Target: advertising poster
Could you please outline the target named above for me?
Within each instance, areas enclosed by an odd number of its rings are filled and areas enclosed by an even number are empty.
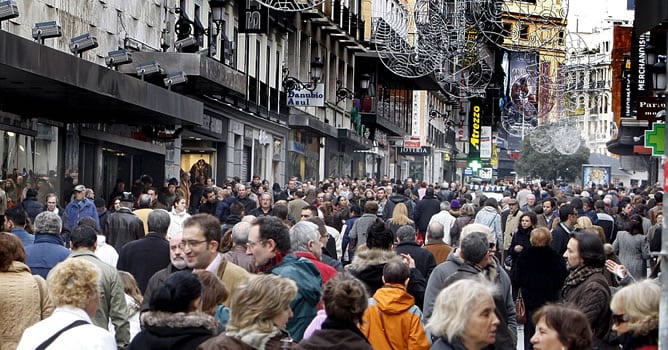
[[[611,167],[606,165],[597,165],[585,164],[582,166],[583,172],[583,187],[595,187],[599,185],[605,186],[610,184],[611,178]]]
[[[502,120],[503,126],[510,134],[517,135],[521,135],[521,129],[525,126],[537,126],[538,124],[538,54],[526,52],[510,52],[508,55],[508,76],[506,82],[506,92],[502,104]]]
[[[480,158],[481,153],[482,119],[484,112],[483,98],[473,98],[470,100],[469,123],[469,150],[468,155],[469,159],[476,159]]]

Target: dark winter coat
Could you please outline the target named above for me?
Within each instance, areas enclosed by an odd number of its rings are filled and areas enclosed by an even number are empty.
[[[380,288],[384,285],[382,278],[384,265],[390,260],[397,257],[396,253],[392,251],[379,249],[364,249],[357,252],[350,264],[345,267],[351,274],[365,283],[369,295],[373,295]],[[418,307],[422,308],[426,286],[426,280],[420,271],[415,267],[410,270],[410,279],[407,290],[415,299],[415,303]]]
[[[36,216],[44,210],[44,205],[39,202],[36,197],[27,197],[21,202],[21,206],[25,211],[27,215],[30,219],[31,223],[34,223]]]
[[[416,204],[415,209],[414,215],[413,217],[417,228],[421,233],[426,233],[427,228],[430,220],[432,216],[440,212],[440,201],[434,197],[428,197],[426,196]]]
[[[334,350],[345,349],[368,350],[374,350],[366,338],[354,324],[347,324],[344,322],[335,322],[328,319],[323,322],[321,329],[317,331],[308,339],[301,342],[297,345],[296,349],[311,350]]]
[[[388,198],[388,199],[383,210],[382,216],[384,221],[386,221],[391,218],[393,214],[394,208],[398,203],[403,203],[407,206],[408,212],[408,218],[414,218],[415,208],[415,203],[409,198],[402,194],[395,194]]]
[[[120,252],[121,248],[128,242],[139,239],[145,236],[144,225],[140,218],[131,212],[129,208],[121,207],[119,210],[111,214],[106,221],[104,231],[107,238],[107,243],[113,246],[116,250]]]
[[[577,308],[585,313],[594,333],[594,345],[601,345],[603,340],[607,338],[610,331],[611,322],[610,324],[611,312],[610,308],[611,292],[607,280],[604,274],[601,272],[592,274],[582,282],[572,287],[563,286],[562,295],[563,302],[573,304]],[[605,346],[600,349],[605,349]]]
[[[567,248],[567,244],[570,238],[570,234],[571,230],[561,221],[552,231],[552,240],[550,244],[552,248],[559,256],[563,256]]]
[[[170,263],[170,251],[169,242],[165,239],[164,234],[160,234],[153,232],[149,232],[144,238],[129,242],[123,246],[119,253],[119,258],[117,264],[118,270],[129,272],[135,277],[138,286],[142,293],[144,293],[148,284],[149,280],[156,272],[160,270],[166,265]]]
[[[200,312],[186,313],[171,313],[156,311],[148,311],[141,315],[141,322],[143,330],[136,335],[128,346],[128,350],[149,350],[153,349],[158,350],[164,350],[168,349],[181,350],[195,349],[202,343],[216,334],[217,328],[215,319],[211,316]]]
[[[25,247],[26,255],[26,264],[30,269],[33,275],[40,275],[45,279],[52,268],[60,262],[65,260],[70,254],[70,250],[64,247],[64,243],[60,235],[44,233],[46,234],[35,233],[34,244]]]
[[[511,276],[513,284],[513,290],[521,289],[528,316],[547,302],[552,302],[557,301],[564,281],[568,273],[562,257],[558,256],[550,246],[538,247],[531,246],[520,254],[513,264],[513,272]]]
[[[395,249],[397,254],[408,254],[415,260],[415,264],[416,268],[421,272],[425,279],[428,279],[431,273],[436,266],[436,262],[433,254],[429,251],[421,247],[414,241],[405,241],[398,244]]]

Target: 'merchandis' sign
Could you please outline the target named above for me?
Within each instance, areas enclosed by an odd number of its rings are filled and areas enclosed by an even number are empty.
[[[312,91],[305,89],[298,90],[298,89],[293,90],[287,93],[287,106],[310,106],[323,107],[325,100],[324,87],[324,83],[316,84],[316,88]]]

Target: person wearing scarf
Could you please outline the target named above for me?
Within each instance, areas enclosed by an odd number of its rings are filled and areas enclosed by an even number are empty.
[[[611,297],[610,287],[604,274],[605,256],[603,245],[597,234],[587,231],[573,231],[568,242],[566,251],[563,256],[567,259],[569,274],[564,282],[561,294],[564,304],[572,304],[584,313],[589,321],[594,335],[593,343],[595,349],[614,349],[610,339],[610,328],[611,312],[609,308]]]
[[[211,349],[222,350],[268,350],[293,349],[295,345],[286,328],[288,321],[293,314],[289,303],[299,294],[297,284],[291,279],[271,274],[264,275],[251,275],[234,290],[230,299],[230,318],[226,326],[225,332],[201,344],[198,350],[207,350]]]

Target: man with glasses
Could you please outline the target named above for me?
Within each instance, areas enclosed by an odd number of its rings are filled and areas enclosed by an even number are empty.
[[[552,235],[551,248],[561,256],[563,255],[567,248],[568,241],[571,233],[575,230],[575,226],[577,222],[578,214],[577,210],[571,204],[564,204],[559,209],[559,217],[560,221],[558,225],[551,231]]]
[[[287,323],[287,330],[295,341],[300,341],[303,337],[304,331],[316,315],[317,311],[316,307],[320,300],[322,284],[321,274],[313,263],[309,259],[299,257],[291,252],[291,240],[289,228],[277,217],[260,217],[253,221],[248,239],[248,253],[254,256],[258,271],[277,275],[289,278],[296,282],[298,289],[298,296],[289,304],[294,315]],[[314,233],[313,238],[319,233]]]
[[[222,235],[220,221],[215,217],[208,214],[196,214],[185,220],[183,226],[183,238],[180,245],[185,254],[188,267],[192,269],[204,269],[217,275],[232,295],[234,288],[248,276],[248,272],[237,265],[230,262],[223,256],[220,245]],[[229,306],[229,297],[224,302],[225,306]]]

